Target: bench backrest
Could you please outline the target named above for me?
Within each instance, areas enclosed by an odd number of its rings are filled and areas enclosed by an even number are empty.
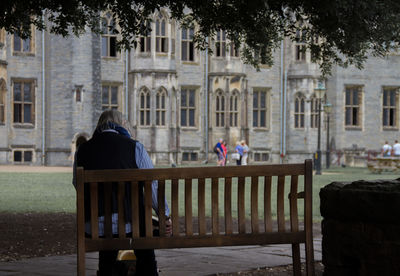
[[[297,164],[247,166],[205,167],[117,170],[89,170],[77,169],[77,204],[78,254],[83,252],[115,249],[174,248],[285,243],[292,244],[306,243],[307,255],[312,254],[312,160],[307,160],[303,163]],[[153,237],[152,220],[152,197],[151,188],[153,180],[158,180],[158,190],[160,237]],[[127,182],[131,182],[131,200],[132,226],[132,238],[126,237],[123,198],[126,196],[124,186]],[[111,195],[112,183],[119,186],[118,193],[118,237],[113,237],[111,227]],[[105,205],[104,228],[105,237],[98,237],[98,198],[97,187],[98,183],[104,183],[104,201]],[[90,185],[91,203],[91,238],[85,238],[84,199],[84,185]],[[139,206],[137,185],[144,182],[144,204],[146,232],[144,238],[139,235]],[[173,237],[165,237],[165,202],[166,190],[171,191],[169,204],[173,226]],[[303,200],[304,220],[299,216],[298,207],[298,198]],[[211,223],[207,223],[207,203],[211,205]],[[179,206],[179,196],[184,196],[184,206]],[[180,216],[184,223],[184,230],[181,231],[179,226]],[[249,221],[250,227],[246,227],[246,217],[249,213]],[[285,217],[285,205],[288,210],[287,214],[289,218]],[[193,188],[197,192],[197,196],[193,197]],[[246,196],[246,189],[249,189],[250,197]],[[299,177],[303,177],[303,183],[299,183]],[[299,186],[305,189],[299,192]],[[276,205],[276,216],[273,210]],[[237,227],[235,216],[237,211]],[[290,188],[285,192],[285,186]],[[179,212],[180,207],[185,212]],[[285,185],[286,180],[291,181]],[[196,221],[197,227],[193,226]],[[197,208],[197,212],[192,211]]]

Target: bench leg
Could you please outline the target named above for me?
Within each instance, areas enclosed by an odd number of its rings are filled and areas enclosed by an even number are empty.
[[[293,268],[293,275],[296,276],[301,276],[301,269],[300,252],[300,246],[298,243],[294,243],[293,245],[292,243],[292,250]]]
[[[80,276],[85,276],[85,248],[83,247],[78,247],[77,254],[77,275]]]

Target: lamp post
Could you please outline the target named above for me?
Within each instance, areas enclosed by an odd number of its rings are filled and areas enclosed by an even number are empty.
[[[317,88],[314,89],[315,94],[317,99],[318,99],[318,138],[317,151],[315,155],[315,163],[316,175],[320,175],[321,173],[321,122],[321,102],[325,94],[326,89],[324,80],[318,80]]]
[[[329,169],[330,165],[330,146],[329,139],[330,121],[330,114],[332,110],[332,104],[327,101],[324,106],[324,111],[327,117],[327,134],[326,151],[326,168]]]

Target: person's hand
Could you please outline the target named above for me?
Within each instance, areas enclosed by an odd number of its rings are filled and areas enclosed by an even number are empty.
[[[172,236],[172,221],[170,217],[168,217],[166,221],[165,227],[166,227],[165,231],[165,235],[168,237]]]

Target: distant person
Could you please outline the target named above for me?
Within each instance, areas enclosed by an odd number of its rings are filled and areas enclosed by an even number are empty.
[[[247,165],[247,162],[249,149],[248,145],[247,145],[245,140],[242,140],[241,143],[241,145],[243,149],[243,154],[241,162],[241,165]]]
[[[225,140],[224,140],[221,145],[221,146],[223,150],[223,166],[226,166],[227,160],[227,144]]]
[[[239,156],[240,156],[238,160],[236,160],[236,164],[239,166],[241,165],[241,161],[243,156],[243,148],[241,144],[239,143],[241,142],[238,142],[236,147],[235,148],[235,152],[239,154]]]
[[[153,164],[147,152],[141,143],[132,139],[129,131],[128,122],[124,120],[122,115],[119,111],[113,110],[106,110],[101,114],[96,128],[91,139],[80,146],[76,154],[76,158],[74,162],[74,175],[76,175],[76,166],[89,170],[122,169],[130,169],[153,168]],[[153,249],[141,249],[135,250],[136,260],[136,275],[158,275],[157,269],[157,265]],[[99,271],[98,275],[115,275],[115,267],[118,250],[103,250],[99,252]],[[85,185],[85,207],[86,233],[90,235],[90,209],[89,200],[90,194]],[[113,234],[118,234],[117,230],[118,226],[118,202],[112,203],[112,222]],[[158,215],[158,204],[157,197],[158,185],[157,181],[153,181],[152,186],[152,206]],[[141,236],[145,235],[144,206],[139,207],[139,227]],[[98,212],[99,230],[99,236],[104,235],[104,210],[100,208]],[[128,223],[125,226],[127,234],[132,232],[132,227],[130,222],[132,215],[129,207],[126,215]],[[172,223],[168,217],[166,225],[166,231],[167,235],[172,234]],[[139,196],[141,204],[143,204],[143,186],[139,186]],[[102,197],[99,197],[99,207],[104,204]],[[166,216],[169,217],[169,209],[166,201]],[[130,204],[130,197],[127,197],[124,201]],[[129,195],[131,187],[127,186],[127,195]],[[75,176],[73,183],[76,186]],[[103,189],[100,185],[98,189]]]
[[[395,140],[395,144],[393,146],[393,153],[394,157],[400,157],[400,142],[399,144],[398,140]]]
[[[217,165],[219,166],[223,166],[225,163],[224,156],[224,152],[222,147],[223,141],[223,140],[224,139],[220,138],[218,143],[214,146],[214,151],[217,155]]]
[[[391,155],[392,147],[389,145],[388,141],[385,141],[385,143],[382,148],[382,156],[385,157],[390,157]]]

